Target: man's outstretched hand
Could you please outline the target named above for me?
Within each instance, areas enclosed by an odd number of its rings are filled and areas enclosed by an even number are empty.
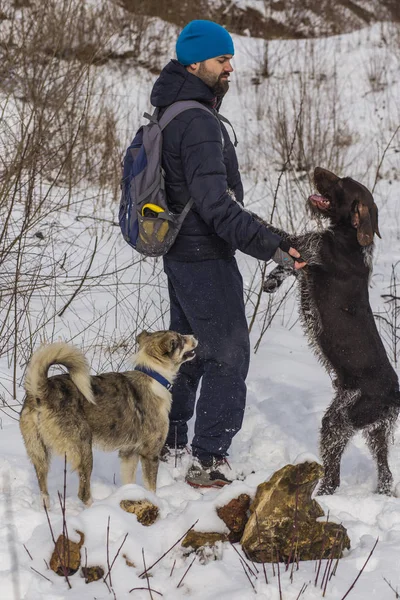
[[[294,264],[294,268],[297,270],[305,267],[307,264],[301,257],[299,252],[295,249],[291,247],[289,248],[288,254],[294,258],[295,260]],[[297,259],[301,259],[299,261],[295,259]]]
[[[287,248],[288,245],[286,241],[281,245],[285,247],[283,248],[279,246],[272,257],[272,258],[276,263],[286,268],[293,268],[296,270],[303,268],[307,263],[301,258],[300,254],[296,249],[291,247]]]

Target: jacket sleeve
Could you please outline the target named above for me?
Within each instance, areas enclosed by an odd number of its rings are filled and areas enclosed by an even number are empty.
[[[197,116],[194,111],[194,116],[187,126],[182,136],[181,149],[181,156],[184,173],[191,198],[193,198],[195,207],[202,218],[217,234],[234,248],[261,260],[269,260],[281,242],[281,237],[270,231],[267,227],[260,223],[237,202],[231,196],[228,191],[227,175],[223,157],[221,130],[218,122],[214,116],[205,114],[201,111]]]

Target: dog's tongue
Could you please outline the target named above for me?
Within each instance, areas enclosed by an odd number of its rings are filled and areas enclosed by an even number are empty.
[[[310,202],[315,205],[319,206],[321,208],[329,208],[330,204],[329,200],[321,195],[314,194],[309,197]]]

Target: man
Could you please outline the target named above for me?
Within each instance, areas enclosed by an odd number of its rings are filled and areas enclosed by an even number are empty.
[[[208,108],[210,112],[200,109],[189,109],[177,116],[164,130],[162,161],[166,176],[166,189],[170,210],[179,213],[191,197],[194,201],[174,244],[164,258],[164,268],[168,281],[172,329],[183,334],[194,334],[199,341],[197,359],[182,366],[174,388],[166,450],[185,447],[187,443],[187,423],[193,415],[198,385],[202,377],[201,389],[197,404],[194,437],[192,443],[193,463],[186,476],[186,482],[196,487],[221,486],[231,482],[221,468],[233,437],[241,429],[246,399],[246,379],[249,363],[249,338],[243,298],[243,282],[234,257],[236,249],[264,261],[269,260],[279,248],[294,257],[300,257],[298,252],[243,210],[243,191],[235,149],[224,126],[216,117],[216,111],[229,87],[229,77],[233,70],[231,62],[234,52],[233,40],[224,28],[212,21],[198,20],[188,24],[180,34],[176,44],[177,60],[171,60],[161,73],[152,90],[151,101],[161,114],[166,107],[179,100],[197,100]],[[295,263],[297,269],[304,263]]]

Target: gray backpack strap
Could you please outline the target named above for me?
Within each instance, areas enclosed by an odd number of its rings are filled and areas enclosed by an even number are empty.
[[[158,123],[158,119],[159,109],[160,108],[156,107],[151,115],[148,113],[147,112],[143,113],[143,117],[144,117],[150,121],[152,123]]]
[[[177,215],[178,218],[180,223],[182,223],[192,206],[194,202],[193,198],[190,198],[179,215]]]
[[[161,119],[158,119],[159,108],[155,109],[152,115],[146,112],[143,116],[153,123],[158,123],[162,131],[176,116],[187,110],[193,108],[205,110],[212,114],[216,118],[220,121],[229,125],[233,131],[234,139],[234,146],[238,146],[238,141],[236,133],[232,125],[228,119],[219,113],[215,113],[210,109],[199,102],[190,100],[186,101],[178,101],[169,106],[165,111]],[[224,146],[224,139],[222,134],[222,142]]]
[[[200,102],[188,100],[189,101],[179,101],[169,106],[165,111],[162,116],[159,120],[159,125],[162,130],[177,116],[183,112],[190,109],[200,109],[204,110],[208,112],[213,116],[218,119],[218,118],[213,111],[202,104]],[[194,202],[193,198],[190,198],[179,215],[179,221],[182,222],[191,208]],[[222,137],[222,143],[224,143],[223,136]]]
[[[162,130],[177,116],[183,112],[190,109],[201,109],[206,111],[216,117],[212,110],[208,108],[199,102],[195,101],[187,100],[189,101],[179,101],[172,104],[166,109],[162,116],[159,120],[159,125]]]
[[[159,110],[157,107],[151,115],[147,112],[142,115],[149,120],[151,124],[158,124],[157,128],[152,127],[146,133],[146,138],[142,138],[146,150],[150,149],[160,132],[177,116],[183,112],[190,109],[200,109],[208,112],[219,122],[219,117],[211,109],[196,101],[187,100],[189,101],[178,101],[167,107],[161,118],[158,118]],[[160,189],[164,189],[163,172],[161,168],[160,176],[137,198],[139,204],[147,198],[151,197],[153,193]],[[167,220],[176,220],[181,224],[184,220],[192,206],[194,202],[193,198],[190,198],[179,215],[169,215],[166,210],[162,217]],[[224,138],[221,130],[222,145],[224,146]],[[149,150],[148,155],[150,156]]]
[[[238,144],[238,141],[235,130],[229,120],[219,113],[217,113],[217,118],[224,123],[228,124],[231,128],[233,132],[234,136],[234,146],[235,148]]]
[[[162,131],[176,116],[189,109],[195,108],[204,110],[210,113],[218,122],[221,127],[220,123],[222,121],[226,122],[230,124],[228,120],[212,110],[213,109],[208,108],[199,102],[195,101],[178,101],[167,108],[158,122],[160,127]],[[222,146],[224,149],[225,141],[224,136],[221,128],[221,140]],[[152,116],[145,114],[144,116],[154,122],[157,122],[154,118],[154,113]],[[235,146],[238,144],[235,132],[234,131],[235,139]],[[231,126],[233,130],[232,124]]]

